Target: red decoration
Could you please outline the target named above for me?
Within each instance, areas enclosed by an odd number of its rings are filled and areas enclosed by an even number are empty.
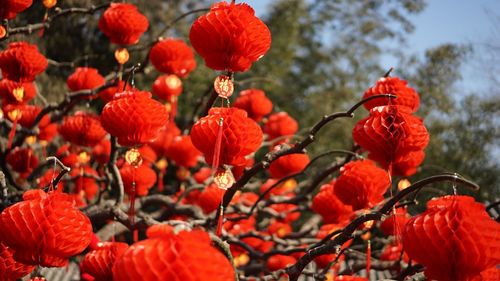
[[[271,100],[268,99],[263,91],[258,89],[248,89],[243,91],[242,91],[238,97],[235,101],[233,105],[234,107],[239,108],[245,110],[250,118],[258,122],[265,116],[271,113],[273,105]]]
[[[98,73],[98,69],[87,67],[79,67],[67,78],[67,84],[68,88],[72,91],[89,90],[94,89],[103,85],[104,85],[105,81],[104,77]]]
[[[286,268],[288,266],[294,265],[297,261],[296,258],[295,258],[291,256],[278,254],[279,255],[273,255],[269,257],[266,263],[266,266],[269,271],[274,271]]]
[[[16,17],[18,13],[21,13],[32,5],[32,0],[3,0],[0,7],[0,19],[12,19]]]
[[[364,208],[369,208],[382,201],[384,194],[390,185],[390,178],[388,173],[384,170],[376,166],[374,162],[370,160],[359,160],[348,163],[341,168],[341,174],[337,179],[334,186],[334,191],[338,198],[344,203],[352,206],[354,211]]]
[[[134,88],[129,84],[126,84],[123,80],[118,81],[118,82],[116,86],[109,87],[103,90],[98,93],[99,98],[105,103],[107,103],[112,100],[114,99],[115,95],[124,91],[134,91],[138,90]]]
[[[262,132],[257,123],[248,117],[246,112],[240,109],[232,108],[212,108],[207,116],[203,117],[195,123],[191,130],[191,136],[194,146],[200,150],[204,154],[205,158],[208,163],[213,163],[215,154],[219,152],[219,164],[242,165],[246,164],[246,156],[254,152],[260,147],[262,140]],[[215,151],[221,119],[223,119],[221,132],[222,132],[220,147],[220,151]]]
[[[81,263],[81,270],[82,274],[87,274],[92,277],[94,281],[104,281],[113,280],[113,276],[112,269],[115,261],[119,259],[127,249],[128,247],[127,243],[113,242],[98,243],[98,248],[86,254]]]
[[[429,135],[421,119],[412,115],[407,107],[395,106],[380,106],[373,108],[370,112],[370,116],[359,121],[354,128],[352,134],[354,139],[361,147],[369,152],[369,158],[380,163],[385,169],[395,160],[412,151],[423,150],[427,145],[429,141]]]
[[[214,90],[218,95],[218,96],[222,98],[227,99],[233,95],[234,91],[234,84],[231,77],[226,75],[218,75],[214,81]]]
[[[341,201],[337,197],[334,193],[334,182],[331,183],[321,186],[320,191],[313,198],[311,207],[313,211],[321,215],[324,223],[341,223],[345,221],[353,215],[352,206],[346,205]]]
[[[177,76],[173,75],[160,75],[155,81],[152,88],[152,93],[160,99],[170,102],[174,102],[178,96],[182,93],[183,88],[182,86],[182,82]]]
[[[92,226],[89,220],[84,214],[74,207],[74,202],[68,195],[57,192],[46,193],[41,190],[29,190],[23,194],[24,201],[14,204],[3,211],[0,215],[1,240],[14,251],[14,258],[18,261],[32,265],[38,265],[46,267],[62,267],[68,263],[68,258],[82,252],[89,244],[91,240]]]
[[[134,195],[137,196],[143,196],[147,195],[149,190],[154,184],[156,182],[157,176],[153,169],[146,165],[140,165],[136,168],[130,165],[126,164],[120,169],[120,173],[124,186],[125,192],[130,196]],[[133,187],[133,183],[135,183],[135,188]]]
[[[111,142],[107,139],[102,139],[101,141],[92,148],[92,157],[100,164],[106,164],[109,160],[110,155],[111,151]]]
[[[7,281],[14,281],[23,277],[30,273],[34,270],[34,266],[26,265],[20,262],[16,261],[13,257],[13,251],[7,246],[0,242],[0,280]]]
[[[391,94],[396,96],[397,98],[394,99],[390,98],[378,98],[364,103],[364,107],[368,110],[370,110],[378,106],[384,106],[389,104],[407,107],[411,112],[416,112],[420,104],[420,100],[419,96],[415,90],[407,85],[407,81],[401,80],[397,77],[383,77],[378,80],[375,85],[367,90],[364,94],[363,99],[376,95],[387,94]]]
[[[282,183],[277,186],[273,187],[273,188],[270,192],[266,194],[265,198],[268,199],[273,195],[286,195],[292,193],[295,189],[297,185],[297,182],[293,179],[288,179]],[[268,179],[260,188],[260,193],[264,193],[265,192],[275,184],[278,180],[276,179]]]
[[[160,156],[166,156],[169,147],[174,140],[174,138],[180,135],[180,129],[176,126],[174,122],[170,122],[158,132],[156,138],[149,143],[152,149]]]
[[[30,82],[22,83],[12,81],[10,80],[4,79],[0,81],[0,95],[2,98],[4,104],[24,104],[28,102],[33,99],[36,95],[36,89],[34,83]]]
[[[309,164],[310,160],[308,154],[290,154],[281,157],[271,163],[269,167],[269,172],[271,177],[279,179],[302,171]]]
[[[410,219],[403,231],[403,246],[406,252],[412,260],[425,266],[425,274],[428,279],[436,279],[442,281],[464,281],[479,277],[480,272],[500,263],[500,224],[491,219],[482,204],[475,202],[473,197],[466,196],[445,196],[429,201],[425,212]]]
[[[293,230],[290,224],[283,222],[275,220],[273,221],[272,221],[268,227],[268,231],[270,235],[275,235],[278,237],[282,238],[291,233]]]
[[[166,156],[170,159],[175,162],[176,165],[183,167],[190,168],[196,166],[201,155],[201,152],[193,145],[192,140],[190,136],[176,136],[166,150]]]
[[[99,176],[97,172],[89,166],[85,166],[78,169],[72,169],[70,173],[72,180],[68,182],[74,183],[74,188],[73,193],[77,194],[84,193],[86,200],[92,200],[99,190],[99,185],[96,181],[92,176],[97,177]]]
[[[148,29],[149,23],[147,18],[139,12],[136,6],[132,4],[120,3],[111,3],[110,7],[104,12],[98,23],[99,28],[111,41],[113,43],[120,45],[127,45],[136,44],[143,33]]]
[[[37,158],[32,149],[28,147],[26,148],[15,147],[6,157],[6,162],[11,166],[13,170],[19,173],[22,178],[28,177],[33,170],[38,166],[39,162],[38,158]]]
[[[73,116],[69,116],[65,117],[62,123],[59,128],[59,132],[64,139],[74,144],[83,146],[87,146],[91,147],[96,145],[106,136],[106,132],[103,128],[99,119],[99,116],[83,112],[76,112]]]
[[[397,235],[397,236],[401,235],[402,230],[407,222],[410,218],[405,208],[397,208],[395,214],[394,213],[388,217],[380,224],[380,228],[385,235]]]
[[[323,239],[327,236],[336,231],[340,230],[344,227],[343,226],[338,224],[325,224],[320,227],[316,237],[318,239]],[[336,258],[336,254],[324,254],[326,255],[321,255],[315,258],[314,261],[320,268],[326,268],[329,264],[331,262]],[[352,244],[352,240],[349,240],[343,244],[341,248],[343,249],[347,248]],[[343,260],[345,256],[341,255],[338,259],[339,262]]]
[[[297,132],[298,128],[298,124],[296,120],[290,116],[285,112],[278,112],[280,113],[275,113],[270,116],[267,121],[264,125],[263,130],[269,140],[272,140],[281,137],[289,136],[293,136]]]
[[[222,198],[225,192],[224,190],[219,188],[214,184],[210,184],[200,193],[196,200],[196,204],[201,207],[204,213],[208,214],[214,211],[218,208]]]
[[[174,74],[183,78],[187,76],[196,66],[193,50],[182,40],[169,38],[160,41],[153,46],[150,51],[149,58],[151,62],[158,71],[168,74]]]
[[[346,275],[343,275],[335,277],[334,281],[370,281],[367,278],[363,277],[354,276]]]
[[[152,99],[150,92],[138,92],[126,91],[115,96],[115,99],[107,103],[103,109],[101,115],[101,121],[102,125],[106,131],[117,138],[120,145],[125,146],[135,146],[146,143],[154,139],[158,131],[165,126],[168,120],[168,114],[164,106],[160,103]]]
[[[167,230],[151,231],[148,229],[148,239],[133,244],[115,263],[113,270],[113,280],[127,281],[132,280],[154,281],[159,280],[181,280],[185,281],[212,280],[235,280],[234,271],[230,263],[224,255],[212,245],[209,237],[207,233],[200,230],[194,230],[190,232],[182,231],[177,234]],[[149,229],[154,229],[162,226],[156,225]]]
[[[25,42],[14,42],[9,44],[7,49],[0,52],[0,67],[4,79],[8,79],[17,82],[32,82],[38,74],[42,73],[48,67],[48,60],[38,51],[38,47],[36,45]]]
[[[260,19],[256,17],[253,9],[248,5],[244,3],[238,4],[221,2],[213,5],[208,13],[198,18],[192,25],[189,36],[192,46],[204,59],[207,66],[215,70],[226,70],[232,72],[243,72],[248,70],[254,62],[261,58],[269,50],[271,42],[271,35],[269,29]]]
[[[409,151],[408,153],[401,154],[397,154],[392,165],[392,175],[399,176],[408,177],[414,175],[417,171],[418,167],[421,165],[425,158],[425,152],[422,150],[417,150],[413,151]]]

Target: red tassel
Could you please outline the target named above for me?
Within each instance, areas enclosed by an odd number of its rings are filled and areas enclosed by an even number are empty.
[[[220,118],[219,123],[219,125],[217,137],[215,145],[214,152],[212,167],[214,171],[217,171],[218,165],[219,167],[220,153],[222,143],[223,125],[223,118]]]
[[[367,243],[366,260],[366,276],[368,280],[370,279],[371,261],[371,243],[369,239],[367,242]]]
[[[159,173],[158,184],[158,190],[161,194],[163,192],[164,188],[163,179],[164,175],[164,171],[162,170],[161,169]]]
[[[223,219],[223,214],[224,212],[223,207],[224,206],[220,205],[219,210],[219,215],[217,223],[216,235],[219,237],[221,237],[222,233]]]
[[[8,137],[7,149],[10,149],[12,144],[13,139],[15,135],[17,125],[18,121],[18,118],[15,118],[13,121],[11,130],[10,131]]]

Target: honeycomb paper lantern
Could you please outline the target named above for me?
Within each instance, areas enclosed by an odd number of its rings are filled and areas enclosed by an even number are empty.
[[[91,147],[96,145],[105,137],[107,133],[102,126],[100,121],[99,116],[83,112],[78,112],[71,116],[66,116],[63,121],[59,128],[59,132],[64,139],[74,144],[83,146],[87,146]]]
[[[149,54],[149,58],[151,62],[158,71],[168,74],[174,74],[180,77],[185,78],[196,66],[193,50],[182,40],[169,38],[160,41],[153,46]]]
[[[257,89],[248,89],[243,91],[242,91],[238,97],[235,101],[233,105],[234,107],[239,108],[245,110],[250,118],[258,122],[265,116],[271,113],[273,106],[272,101],[266,97],[264,91]]]
[[[182,167],[191,168],[197,165],[198,162],[201,155],[201,152],[193,145],[192,140],[190,136],[176,136],[169,145],[166,149],[165,154],[168,158],[175,162],[175,164]]]
[[[67,78],[67,84],[68,88],[72,91],[89,90],[102,86],[106,82],[103,76],[99,74],[97,69],[89,67],[79,67]]]
[[[0,97],[2,97],[4,104],[24,104],[28,102],[33,99],[36,95],[36,89],[34,83],[30,82],[22,83],[12,81],[10,80],[4,79],[0,81]]]
[[[112,100],[114,99],[115,95],[120,93],[124,91],[133,91],[138,90],[134,88],[129,84],[121,80],[117,82],[116,86],[112,86],[100,91],[98,94],[99,98],[105,103],[107,103]]]
[[[23,194],[23,200],[5,209],[0,215],[1,240],[14,251],[14,260],[30,265],[38,265],[46,267],[61,267],[67,265],[68,258],[83,252],[91,241],[92,226],[88,218],[80,211],[74,207],[74,202],[68,195],[57,192],[46,193],[41,190],[29,190]]]
[[[224,70],[234,72],[243,72],[248,70],[254,62],[261,58],[269,50],[271,42],[271,34],[268,28],[260,19],[256,17],[253,9],[248,5],[244,3],[237,4],[233,3],[220,2],[213,5],[208,13],[199,17],[192,25],[189,36],[192,46],[200,56],[204,59],[207,66],[215,70]]]
[[[157,179],[157,176],[154,170],[148,166],[144,164],[136,167],[126,164],[120,170],[120,175],[121,175],[125,191],[129,196],[133,195],[138,196],[144,196],[148,194],[149,189],[153,186]],[[134,189],[133,184],[136,184]]]
[[[279,255],[273,255],[268,258],[266,264],[266,268],[270,271],[275,271],[277,270],[287,268],[285,267],[293,265],[298,261],[294,257],[287,255],[277,254]]]
[[[166,156],[169,147],[177,136],[181,135],[181,132],[174,122],[170,122],[158,132],[156,137],[152,141],[148,143],[158,156]]]
[[[19,173],[22,178],[28,177],[33,170],[38,166],[39,162],[38,158],[32,149],[28,147],[24,148],[16,147],[6,156],[6,161],[11,167],[15,172]]]
[[[272,162],[269,167],[269,172],[271,177],[279,179],[300,172],[306,168],[310,161],[308,154],[302,154],[296,153],[294,154],[290,154],[283,156]]]
[[[269,140],[271,140],[282,137],[289,136],[293,136],[298,130],[298,124],[296,120],[285,112],[278,112],[280,113],[275,113],[269,116],[268,120],[265,123],[263,129],[264,133],[267,135]]]
[[[313,198],[311,207],[313,211],[321,215],[324,223],[340,223],[345,221],[350,218],[353,214],[352,207],[343,203],[343,202],[338,199],[334,192],[334,183],[322,185],[319,191]]]
[[[173,75],[160,75],[154,82],[152,88],[152,93],[157,97],[162,100],[170,102],[175,102],[177,98],[182,92],[183,88],[182,86],[182,82],[177,76]]]
[[[0,8],[0,20],[3,19],[12,19],[16,17],[18,13],[21,13],[32,5],[32,0],[2,0],[2,2]]]
[[[196,202],[195,200],[196,205],[200,206],[205,214],[208,214],[214,211],[218,208],[225,191],[224,190],[219,188],[214,184],[210,184],[202,191],[196,199]]]
[[[33,271],[35,267],[31,265],[27,265],[17,261],[13,257],[13,251],[8,247],[2,243],[0,243],[0,280],[5,281],[14,281],[23,277],[27,275]]]
[[[104,12],[98,23],[99,29],[109,38],[112,43],[120,45],[129,45],[137,43],[144,32],[148,29],[149,23],[147,18],[139,12],[136,6],[132,4],[120,3],[111,3],[110,7]]]
[[[387,94],[395,95],[397,98],[393,99],[387,98],[377,98],[367,102],[363,104],[366,109],[370,110],[378,106],[384,106],[389,104],[407,107],[411,112],[416,112],[420,104],[420,100],[419,96],[415,90],[407,85],[407,81],[399,79],[398,77],[383,77],[378,80],[375,85],[367,90],[364,94],[363,99],[376,95]]]
[[[402,239],[405,251],[411,259],[425,266],[425,274],[427,278],[442,281],[464,281],[479,277],[481,272],[500,263],[500,224],[489,217],[483,205],[474,201],[471,196],[443,196],[428,202],[426,211],[410,219],[403,230]]]
[[[116,242],[105,242],[103,243],[99,243],[97,249],[93,250],[86,254],[81,263],[81,270],[82,274],[86,274],[93,278],[93,281],[106,281],[113,280],[113,276],[112,269],[114,264],[123,254],[127,250],[128,246],[126,243]]]
[[[6,50],[0,52],[0,67],[4,79],[8,79],[17,82],[32,82],[38,74],[42,73],[48,67],[48,60],[38,51],[38,47],[36,45],[27,43],[28,42],[14,42],[9,44]]]
[[[85,166],[78,169],[72,169],[70,173],[72,180],[67,182],[74,184],[74,188],[73,193],[77,194],[84,193],[86,200],[92,200],[99,190],[99,185],[97,181],[92,177],[98,177],[99,175],[97,171],[88,166]]]

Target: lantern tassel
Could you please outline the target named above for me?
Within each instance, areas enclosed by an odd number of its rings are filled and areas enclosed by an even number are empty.
[[[163,178],[164,176],[164,171],[165,170],[161,169],[158,176],[159,176],[158,181],[158,190],[161,194],[163,192],[164,188]]]
[[[220,155],[222,143],[223,127],[223,123],[224,119],[222,118],[220,118],[219,122],[219,126],[218,130],[217,137],[214,150],[214,154],[213,158],[212,167],[214,171],[217,171],[217,169],[219,165]]]
[[[8,138],[7,149],[10,149],[14,138],[18,122],[18,118],[15,118],[12,123],[12,127],[9,133]]]
[[[222,205],[222,203],[219,208],[219,215],[217,223],[216,234],[216,236],[221,237],[222,233],[223,221],[224,209]]]
[[[371,262],[371,242],[369,239],[367,242],[366,260],[366,277],[369,281],[370,278]]]

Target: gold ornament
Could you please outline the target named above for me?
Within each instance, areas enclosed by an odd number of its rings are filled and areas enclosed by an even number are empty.
[[[119,64],[123,65],[124,64],[129,60],[129,53],[127,49],[125,48],[120,48],[116,50],[114,54],[115,58]]]
[[[134,167],[137,167],[141,165],[143,161],[143,159],[138,149],[136,148],[132,148],[127,151],[125,155],[125,159],[127,163],[128,164]]]

